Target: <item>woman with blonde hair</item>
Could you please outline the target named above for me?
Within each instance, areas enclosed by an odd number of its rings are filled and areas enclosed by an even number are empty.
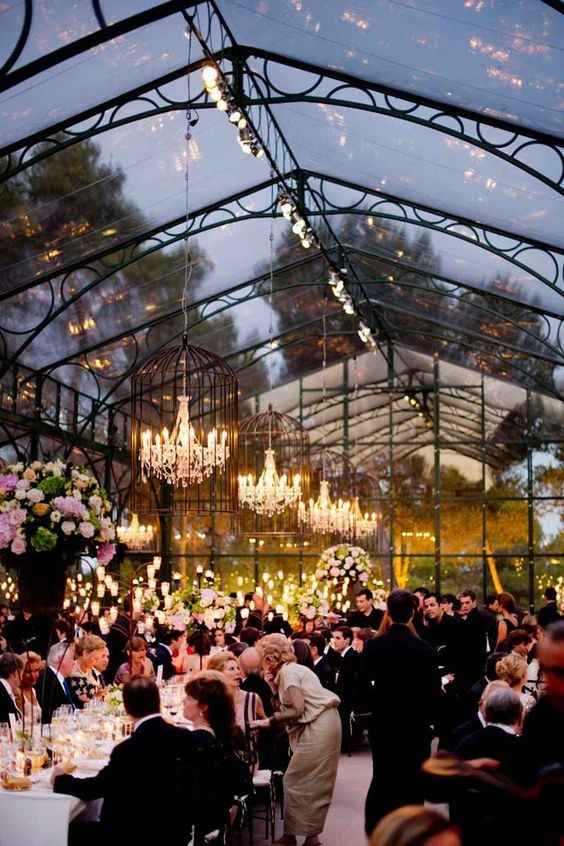
[[[252,692],[241,690],[240,686],[242,679],[238,658],[228,651],[222,651],[209,656],[207,663],[207,670],[214,670],[220,672],[225,678],[227,686],[234,700],[236,724],[244,731],[250,744],[252,750],[254,750],[254,740],[250,735],[252,721],[266,717],[262,701],[258,695]]]
[[[318,846],[334,790],[341,745],[341,723],[338,711],[339,697],[323,687],[315,673],[306,666],[298,664],[290,642],[281,633],[264,636],[257,645],[266,677],[277,690],[281,709],[269,719],[255,721],[255,727],[270,727],[274,724],[285,725],[288,733],[292,756],[284,778],[285,814],[283,838],[276,842],[281,846],[295,846],[297,836],[305,836],[304,846]]]
[[[378,824],[372,834],[369,846],[432,846],[461,846],[462,842],[457,828],[451,825],[447,819],[436,811],[421,806],[409,805],[397,809],[385,816]]]
[[[19,656],[24,663],[24,667],[19,690],[16,695],[16,700],[18,707],[23,715],[23,724],[28,727],[33,724],[41,724],[41,709],[36,694],[35,687],[43,664],[43,660],[39,654],[31,651],[27,651]]]
[[[67,680],[72,700],[75,707],[81,709],[96,695],[100,686],[92,671],[106,647],[104,640],[96,635],[86,634],[75,645],[75,661],[73,669]]]
[[[528,665],[524,657],[512,652],[505,656],[496,663],[496,673],[499,679],[506,682],[513,691],[518,694],[524,709],[526,710],[530,708],[535,704],[535,700],[533,696],[523,690],[525,684],[527,679]]]

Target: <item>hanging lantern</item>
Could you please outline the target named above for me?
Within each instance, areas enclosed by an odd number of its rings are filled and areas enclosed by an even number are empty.
[[[117,528],[117,533],[119,541],[124,544],[130,549],[140,550],[145,548],[151,544],[154,538],[154,531],[152,525],[140,525],[138,515],[134,513],[128,526],[121,526]]]
[[[270,406],[268,412],[260,413],[241,422],[240,433],[240,472],[238,486],[239,494],[241,531],[245,534],[284,534],[297,533],[299,529],[298,512],[300,501],[309,494],[309,437],[297,420],[287,415],[275,412]]]
[[[232,369],[219,357],[207,350],[189,345],[184,335],[182,344],[153,355],[132,378],[132,507],[140,513],[204,513],[235,512],[237,508],[238,396],[238,381]]]

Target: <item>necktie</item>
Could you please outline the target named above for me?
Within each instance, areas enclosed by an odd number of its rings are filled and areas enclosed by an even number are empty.
[[[69,687],[67,678],[65,678],[63,684],[64,689],[67,697],[68,702],[72,704],[72,699],[70,689]]]

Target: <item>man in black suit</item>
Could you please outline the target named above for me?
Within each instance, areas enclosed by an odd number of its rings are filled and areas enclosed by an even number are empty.
[[[351,714],[355,708],[358,686],[361,656],[352,648],[353,632],[349,626],[337,626],[333,631],[332,646],[339,656],[339,662],[336,669],[334,680],[334,691],[341,700],[339,709],[342,725],[342,751],[350,752],[351,746]]]
[[[332,690],[334,689],[335,675],[335,671],[331,666],[327,657],[325,654],[326,644],[325,638],[319,633],[315,632],[308,636],[313,662],[313,671],[318,677],[323,687]]]
[[[61,642],[51,647],[48,654],[47,665],[38,678],[36,689],[37,697],[42,710],[42,724],[50,724],[55,710],[60,706],[73,704],[71,694],[66,680],[73,670],[74,662],[74,646],[65,642]]]
[[[446,748],[453,753],[462,742],[462,741],[482,728],[486,726],[485,711],[485,704],[490,694],[497,688],[507,688],[507,683],[498,679],[488,682],[481,695],[477,712],[467,720],[454,728],[447,737],[445,742],[441,744],[441,748]]]
[[[557,605],[557,593],[555,588],[549,585],[544,592],[544,598],[546,603],[539,611],[537,617],[538,625],[545,629],[551,624],[561,619]]]
[[[24,667],[24,662],[19,656],[13,653],[6,652],[0,656],[0,723],[10,721],[10,714],[16,720],[20,720],[22,715],[16,703],[15,696],[19,688]]]
[[[367,588],[363,588],[356,594],[355,599],[356,611],[349,613],[347,623],[349,627],[367,628],[378,630],[384,615],[382,610],[374,608],[373,601],[373,593]]]
[[[420,771],[422,762],[430,755],[431,726],[435,721],[441,695],[440,678],[434,651],[429,645],[412,633],[409,627],[415,612],[415,602],[412,594],[405,590],[395,590],[388,596],[388,611],[392,624],[386,633],[365,643],[362,659],[361,681],[372,689],[370,737],[373,756],[373,777],[366,801],[365,825],[368,836],[382,817],[394,809],[407,804],[421,804],[424,798]]]
[[[518,735],[522,723],[523,708],[518,694],[507,686],[494,688],[488,696],[485,705],[485,717],[486,725],[464,739],[455,750],[456,754],[464,760],[484,759],[488,758],[499,762],[501,773],[518,784],[525,785],[528,778],[528,768],[521,739]]]
[[[483,676],[486,664],[488,651],[488,631],[491,625],[488,612],[484,612],[478,608],[475,591],[465,590],[459,594],[460,607],[459,616],[466,626],[465,653],[463,661],[464,668],[464,682],[468,690]],[[459,681],[462,682],[462,672],[459,672]]]
[[[137,677],[125,684],[123,691],[124,709],[135,721],[133,735],[114,747],[107,765],[95,777],[77,778],[65,773],[64,767],[56,767],[53,776],[54,792],[67,794],[88,801],[98,798],[104,798],[100,819],[100,836],[113,845],[131,843],[147,844],[165,841],[173,846],[187,843],[192,823],[193,809],[186,805],[190,798],[186,775],[193,745],[190,732],[169,724],[161,717],[159,691],[154,681],[145,677]]]
[[[186,632],[176,629],[164,629],[159,633],[157,643],[152,646],[149,650],[149,657],[152,661],[156,675],[162,665],[162,678],[165,682],[175,676],[176,672],[173,661],[173,657],[177,657],[186,639]]]

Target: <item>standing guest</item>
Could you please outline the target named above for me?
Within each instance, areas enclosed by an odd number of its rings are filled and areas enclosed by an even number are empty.
[[[110,655],[107,645],[97,654],[95,662],[92,668],[92,674],[96,681],[99,689],[106,687],[106,681],[105,674],[109,664]]]
[[[60,617],[56,620],[54,628],[56,637],[59,642],[74,643],[74,634],[75,628],[73,623],[63,617]]]
[[[123,604],[114,622],[111,626],[107,636],[106,642],[110,653],[110,658],[106,674],[106,678],[108,683],[112,682],[119,667],[122,662],[127,644],[134,634],[135,628],[132,617],[132,604],[129,596],[125,596],[123,600]]]
[[[24,665],[23,660],[14,653],[6,652],[0,656],[0,723],[9,722],[10,716],[19,721],[22,719],[22,713],[17,704],[17,696],[19,692]]]
[[[300,639],[294,639],[292,644],[298,665],[299,664],[307,667],[313,671],[313,660],[309,644],[306,640]]]
[[[436,652],[439,667],[443,673],[455,674],[455,681],[462,681],[456,678],[458,673],[464,674],[466,656],[464,648],[464,637],[466,633],[463,622],[459,618],[446,614],[441,605],[441,598],[435,593],[430,593],[425,597],[423,610],[425,625],[422,636]]]
[[[174,661],[181,657],[186,641],[186,632],[176,629],[161,629],[157,637],[157,641],[151,648],[149,652],[149,656],[153,664],[155,672],[158,678],[159,671],[159,667],[162,667],[162,679],[166,681],[174,677],[177,672]]]
[[[382,620],[384,613],[381,609],[374,608],[373,599],[373,593],[367,588],[363,588],[356,594],[355,599],[356,611],[350,613],[348,617],[347,623],[350,628],[357,627],[361,629],[368,628],[376,630],[378,629]]]
[[[310,647],[313,663],[313,670],[319,679],[323,687],[328,689],[332,689],[334,682],[334,672],[325,653],[326,645],[325,638],[319,633],[314,632],[309,638]]]
[[[558,610],[557,603],[557,593],[555,588],[550,586],[545,589],[544,594],[545,604],[539,611],[537,617],[538,625],[545,629],[551,624],[561,619],[561,616]]]
[[[488,643],[488,651],[490,654],[495,651],[497,645],[498,639],[499,615],[501,611],[497,594],[491,594],[486,597],[484,605],[480,610],[483,618],[486,624],[486,631]]]
[[[464,590],[459,595],[460,607],[459,618],[463,620],[466,626],[465,635],[466,648],[465,667],[465,673],[468,686],[474,684],[483,676],[488,654],[488,627],[489,623],[478,606],[475,592],[471,590]]]
[[[539,661],[544,685],[544,689],[536,705],[529,711],[524,722],[523,735],[527,758],[531,761],[534,774],[547,767],[558,765],[564,768],[564,621],[558,621],[547,628],[546,634],[539,646]]]
[[[28,649],[40,650],[40,637],[37,625],[30,608],[23,606],[20,612],[9,622],[5,625],[4,634],[8,644],[8,648],[15,653],[21,653]]]
[[[339,626],[333,630],[333,647],[340,657],[334,679],[334,685],[333,690],[340,698],[339,712],[342,724],[342,751],[350,751],[351,745],[351,714],[355,708],[357,693],[359,685],[359,675],[361,663],[361,656],[352,648],[353,634],[352,629],[346,626]]]
[[[183,783],[192,758],[193,743],[187,730],[170,725],[161,717],[158,687],[153,680],[144,677],[131,679],[123,688],[123,700],[125,711],[135,721],[131,736],[113,748],[109,762],[96,776],[85,778],[77,778],[67,774],[63,766],[55,767],[53,774],[54,792],[67,794],[86,801],[103,798],[100,820],[100,831],[96,841],[113,845],[132,843],[145,844],[162,842],[164,834],[167,846],[183,846],[188,841],[196,809],[191,804],[191,783]],[[150,784],[150,807],[140,805],[140,776],[147,773],[157,774]]]
[[[24,664],[19,691],[17,697],[18,708],[22,712],[24,725],[29,726],[36,723],[41,723],[41,709],[37,697],[35,688],[40,674],[42,663],[42,659],[40,655],[34,652],[27,652],[20,656]]]
[[[390,813],[378,824],[371,837],[369,846],[463,846],[459,830],[454,826],[441,814],[434,810],[418,805],[410,805],[398,809]]]
[[[273,712],[273,694],[270,687],[261,674],[261,659],[259,651],[254,647],[248,647],[239,657],[239,665],[242,678],[240,685],[241,690],[253,693],[257,695],[262,703],[265,715],[270,717]]]
[[[283,635],[274,634],[263,637],[259,645],[264,671],[278,691],[281,710],[267,720],[256,720],[255,727],[264,727],[281,724],[286,726],[293,755],[284,777],[285,812],[284,817],[284,836],[276,842],[281,846],[295,846],[297,836],[304,836],[303,846],[318,846],[333,793],[336,778],[341,740],[341,728],[337,708],[339,701],[337,696],[323,688],[314,672],[297,663],[291,644]]]
[[[119,667],[114,680],[114,684],[124,684],[135,676],[142,676],[153,679],[155,674],[152,662],[147,656],[148,646],[145,640],[140,637],[133,637],[129,642],[126,648],[128,660]]]
[[[354,634],[352,646],[355,651],[359,653],[363,652],[366,641],[375,637],[377,632],[369,628],[363,629],[353,629]]]
[[[394,590],[389,594],[387,604],[391,625],[387,632],[367,642],[362,657],[361,678],[367,686],[372,686],[370,739],[373,757],[373,776],[366,800],[365,819],[366,832],[369,836],[376,824],[386,814],[397,807],[424,801],[420,772],[421,764],[430,755],[431,728],[439,708],[441,689],[435,653],[431,647],[415,635],[410,628],[415,611],[413,596],[408,590]]]
[[[95,663],[99,659],[106,648],[105,642],[97,636],[88,634],[82,637],[75,645],[75,662],[72,670],[67,679],[74,705],[77,709],[82,709],[95,695],[98,688],[98,682],[92,671]]]
[[[498,600],[501,616],[498,626],[498,630],[497,647],[504,642],[510,633],[519,627],[519,611],[514,598],[511,594],[503,592],[498,595]]]
[[[259,629],[249,625],[244,628],[240,635],[240,642],[250,647],[254,647],[261,636],[261,632]]]
[[[507,654],[514,653],[527,660],[530,653],[533,647],[533,639],[531,635],[523,629],[519,628],[512,631],[503,643],[502,646]]]
[[[62,642],[51,647],[48,654],[46,667],[40,674],[37,684],[36,691],[42,711],[42,724],[51,724],[53,712],[59,707],[65,705],[74,705],[67,679],[73,669],[75,660],[74,645]]]
[[[444,612],[449,616],[454,617],[460,608],[460,604],[457,598],[454,594],[450,593],[446,593],[441,596],[440,601],[440,605]]]
[[[496,672],[499,679],[506,682],[511,689],[519,696],[524,712],[528,711],[535,703],[535,699],[528,693],[524,691],[524,687],[527,677],[527,672],[528,668],[526,660],[516,653],[510,653],[497,662],[496,667]]]

